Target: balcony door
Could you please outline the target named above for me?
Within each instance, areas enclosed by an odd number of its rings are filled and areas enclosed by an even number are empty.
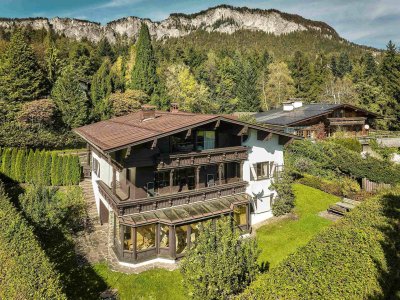
[[[197,150],[201,150],[214,149],[215,147],[215,131],[211,131],[201,130],[197,132]]]

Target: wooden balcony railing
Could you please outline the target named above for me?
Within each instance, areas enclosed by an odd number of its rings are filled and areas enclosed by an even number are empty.
[[[231,195],[244,193],[248,182],[241,181],[208,187],[195,190],[191,190],[183,192],[140,199],[132,200],[131,199],[123,201],[117,196],[113,194],[111,189],[102,181],[97,181],[100,193],[112,207],[115,212],[120,216],[159,209],[202,201]]]
[[[220,148],[205,150],[196,152],[184,153],[162,154],[157,158],[157,169],[168,169],[180,167],[186,167],[220,163],[226,162],[246,160],[248,156],[247,147],[241,146],[232,147]]]
[[[364,117],[342,117],[340,118],[328,118],[330,125],[364,125],[366,120],[366,118]]]

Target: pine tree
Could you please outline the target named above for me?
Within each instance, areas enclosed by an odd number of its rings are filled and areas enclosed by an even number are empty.
[[[135,64],[132,71],[131,84],[132,89],[142,90],[143,91],[150,95],[152,94],[157,83],[156,66],[156,62],[149,32],[148,26],[144,23],[142,23],[140,31],[138,40],[136,44],[136,57]]]
[[[5,52],[0,65],[0,98],[11,101],[23,101],[36,99],[44,93],[45,89],[45,83],[44,76],[38,64],[33,51],[29,45],[24,40],[24,36],[20,30],[16,30],[13,34],[10,42]]]
[[[11,154],[11,165],[9,177],[14,180],[16,180],[16,164],[18,152],[18,150],[17,148],[13,148]]]
[[[34,167],[34,162],[35,160],[34,151],[31,149],[30,148],[26,163],[25,176],[25,182],[30,183],[34,182],[33,181]]]
[[[106,57],[98,71],[94,74],[91,84],[91,97],[93,110],[92,112],[92,116],[95,120],[106,119],[110,116],[110,107],[111,106],[108,102],[109,95],[113,92],[112,76],[111,71],[111,64],[109,58]]]
[[[107,38],[102,38],[99,42],[97,46],[97,51],[99,56],[102,57],[110,57],[108,58],[112,61],[114,61],[115,55],[111,45],[108,40]]]
[[[352,64],[349,58],[347,53],[341,53],[337,66],[337,74],[339,78],[343,78],[344,76],[352,71]]]
[[[381,79],[382,85],[386,94],[394,98],[400,103],[400,57],[397,51],[396,46],[392,41],[389,41],[384,57],[381,64],[381,75],[382,73]]]
[[[7,176],[10,176],[11,170],[11,161],[12,149],[7,147],[3,153],[2,160],[2,173]]]
[[[373,56],[370,52],[368,52],[363,56],[362,60],[364,67],[363,76],[365,80],[372,81],[376,78],[378,74],[377,73],[378,71],[377,64],[374,57]]]
[[[292,60],[289,65],[292,77],[294,81],[294,86],[296,90],[295,96],[301,98],[308,98],[311,85],[311,73],[309,60],[305,56],[302,52],[296,51]]]
[[[52,91],[52,98],[60,111],[62,116],[63,121],[68,128],[75,128],[85,124],[88,120],[88,99],[86,93],[83,89],[76,75],[76,71],[70,66],[68,66],[57,80]]]
[[[61,73],[62,65],[62,61],[60,57],[59,51],[55,45],[55,44],[51,37],[51,33],[49,32],[45,42],[45,48],[46,46],[45,55],[45,66],[47,75],[47,79],[51,86],[55,83],[58,77]]]

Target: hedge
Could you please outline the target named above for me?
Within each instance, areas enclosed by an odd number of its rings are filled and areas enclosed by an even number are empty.
[[[0,222],[1,226],[0,235],[0,299],[67,299],[62,290],[62,286],[58,275],[36,239],[32,227],[28,225],[26,221],[11,203],[9,198],[5,194],[3,186],[0,184]]]
[[[366,200],[337,223],[327,228],[269,272],[262,275],[237,299],[248,299],[384,299],[393,294],[400,276],[400,237],[398,233],[400,216],[400,191],[396,189],[395,194],[383,194]]]
[[[400,165],[396,165],[388,161],[381,160],[370,156],[364,158],[357,152],[350,150],[343,146],[332,142],[326,141],[311,142],[307,140],[297,141],[288,146],[286,153],[286,166],[295,171],[302,173],[306,172],[316,176],[323,174],[329,174],[326,170],[330,171],[329,177],[334,177],[336,175],[352,177],[356,179],[366,178],[374,182],[380,183],[395,184],[400,183]],[[300,166],[299,162],[305,166]]]
[[[9,178],[18,182],[25,183],[34,183],[48,186],[73,185],[79,184],[81,177],[81,167],[79,161],[79,157],[75,155],[62,155],[57,151],[34,150],[30,149],[7,148],[1,150],[1,167],[0,171]]]

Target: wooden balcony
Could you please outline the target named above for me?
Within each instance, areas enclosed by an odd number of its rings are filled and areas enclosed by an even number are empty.
[[[328,118],[329,122],[330,125],[335,126],[357,125],[363,125],[365,124],[366,118],[364,117],[344,117],[340,118]]]
[[[111,206],[118,215],[119,216],[148,211],[197,202],[231,195],[244,193],[248,182],[242,181],[234,182],[215,186],[181,192],[173,194],[157,196],[134,200],[130,199],[124,201],[114,194],[110,188],[102,181],[97,181],[100,193]]]
[[[241,161],[246,160],[248,156],[247,147],[241,146],[234,147],[220,148],[206,150],[195,152],[184,153],[162,154],[158,156],[157,161],[157,167],[159,170],[166,169],[170,169],[183,167],[198,166],[212,164],[216,164],[226,162]]]

